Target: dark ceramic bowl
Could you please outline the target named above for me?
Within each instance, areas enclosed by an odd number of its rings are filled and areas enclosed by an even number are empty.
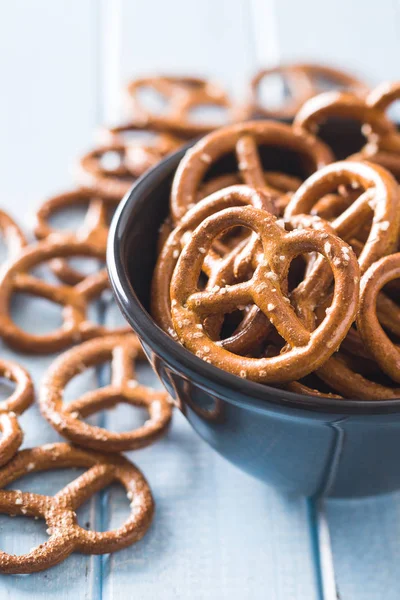
[[[152,366],[195,430],[217,451],[242,469],[288,492],[305,495],[360,496],[387,492],[400,488],[400,399],[376,402],[324,399],[300,395],[241,379],[204,362],[175,342],[156,325],[148,311],[151,279],[156,257],[156,243],[160,226],[168,211],[169,193],[174,173],[184,153],[184,148],[162,162],[140,179],[118,208],[110,232],[107,262],[114,294],[123,314],[139,337]],[[343,123],[330,123],[320,134],[334,148],[338,159],[361,146],[360,133]],[[296,174],[299,169],[292,157],[270,149],[268,158],[270,169],[282,167]],[[215,174],[227,168],[226,162],[216,165]]]

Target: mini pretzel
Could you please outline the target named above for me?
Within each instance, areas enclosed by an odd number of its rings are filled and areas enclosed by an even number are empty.
[[[105,452],[118,452],[141,448],[150,444],[164,434],[171,420],[172,408],[167,394],[139,385],[135,378],[134,361],[145,357],[136,335],[131,334],[120,336],[109,336],[89,341],[70,350],[57,358],[46,374],[41,388],[39,401],[42,414],[59,433],[71,441],[80,445]],[[150,419],[138,429],[124,433],[112,432],[104,428],[90,425],[79,419],[114,406],[121,402],[146,408],[150,415]],[[111,385],[88,392],[67,406],[63,407],[63,392],[69,381],[83,370],[111,359]]]
[[[376,313],[377,297],[382,288],[389,282],[400,278],[400,252],[383,258],[372,265],[364,275],[361,281],[360,294],[360,302],[357,320],[357,324],[358,330],[365,345],[378,363],[382,370],[386,373],[396,382],[400,382],[400,347],[392,342],[383,330]]]
[[[80,158],[77,174],[78,182],[80,186],[94,195],[106,199],[116,201],[120,201],[133,185],[135,178],[128,167],[127,152],[127,145],[114,143],[96,148],[87,153]],[[102,161],[107,154],[114,154],[119,158],[119,162],[117,166],[110,168],[102,165]]]
[[[105,554],[122,549],[138,541],[143,537],[151,523],[154,511],[154,503],[148,483],[138,468],[125,458],[119,455],[107,455],[78,448],[65,443],[56,443],[21,451],[5,466],[0,471],[0,486],[3,488],[28,473],[64,468],[86,467],[88,470],[67,485],[54,496],[49,496],[17,490],[0,490],[0,512],[4,514],[19,515],[45,519],[49,540],[25,554],[18,556],[0,552],[0,573],[21,574],[41,571],[60,563],[74,551],[86,554]],[[102,532],[86,530],[78,524],[76,510],[97,492],[110,485],[114,481],[118,481],[125,489],[130,502],[131,511],[129,517],[118,529]]]
[[[312,97],[322,91],[321,90],[317,80],[322,80],[332,87],[345,88],[362,97],[363,97],[369,92],[369,88],[365,83],[354,76],[354,75],[340,69],[340,70],[329,66],[316,63],[297,63],[291,66],[299,72],[304,74],[309,79],[310,83],[313,87]]]
[[[112,332],[105,327],[89,322],[86,317],[87,306],[90,301],[108,287],[108,279],[107,274],[104,270],[89,276],[76,286],[54,285],[29,274],[30,270],[42,263],[57,258],[67,258],[75,256],[93,257],[102,260],[106,259],[104,250],[85,242],[71,241],[67,245],[63,242],[52,242],[45,240],[36,245],[27,247],[16,260],[0,273],[0,337],[15,349],[31,353],[50,353],[65,349],[68,345]],[[29,334],[17,326],[12,319],[10,312],[13,293],[19,292],[45,298],[63,306],[63,325],[58,329],[43,335]]]
[[[91,192],[83,190],[76,190],[52,197],[43,203],[36,215],[36,221],[34,232],[38,240],[49,239],[67,244],[75,240],[86,242],[99,248],[99,251],[105,254],[109,227],[108,211],[119,203],[114,199],[103,199],[94,197]],[[53,229],[48,222],[56,212],[71,207],[69,206],[89,205],[83,224],[74,232]],[[83,280],[86,276],[68,265],[68,262],[62,259],[55,259],[52,263],[52,270],[65,284],[74,285]]]
[[[4,238],[8,251],[8,260],[10,260],[17,256],[22,249],[27,244],[26,239],[22,231],[12,218],[4,211],[0,210],[0,230]]]
[[[299,379],[322,365],[344,338],[354,319],[357,307],[359,272],[357,261],[350,248],[334,236],[322,232],[307,230],[298,230],[287,233],[276,224],[276,219],[264,211],[250,207],[227,209],[205,219],[192,235],[191,239],[182,252],[175,269],[171,284],[171,308],[174,327],[179,338],[188,349],[207,362],[239,376],[261,382],[284,383]],[[231,312],[241,305],[255,303],[275,326],[280,336],[287,341],[291,349],[281,355],[268,358],[251,358],[238,356],[220,347],[207,336],[203,327],[203,319],[211,314]],[[198,291],[197,285],[205,254],[209,251],[214,238],[233,226],[244,226],[256,232],[261,239],[265,261],[260,262],[250,280],[215,290]],[[305,328],[283,296],[281,286],[285,282],[291,261],[298,255],[314,251],[321,253],[330,263],[335,279],[334,297],[330,311],[320,325],[312,332]],[[349,260],[343,262],[343,248],[347,249]],[[205,253],[199,252],[199,248],[204,248]]]
[[[292,119],[303,103],[313,95],[313,88],[308,77],[299,69],[294,65],[279,65],[275,67],[260,70],[252,79],[250,84],[251,94],[249,103],[242,116],[246,118],[257,116],[261,116],[267,118],[288,119]],[[269,108],[261,104],[259,94],[260,86],[264,80],[272,75],[280,75],[287,85],[289,93],[289,98],[279,107],[273,108]]]
[[[190,112],[193,108],[204,105],[210,105],[225,108],[228,112],[231,108],[231,104],[225,92],[219,86],[204,79],[192,77],[175,77],[161,76],[136,79],[130,82],[127,89],[130,99],[131,108],[134,121],[140,125],[164,129],[166,128],[173,133],[187,137],[191,137],[207,133],[214,129],[216,125],[212,123],[196,123],[190,117]],[[138,97],[138,91],[144,88],[153,89],[163,97],[167,104],[167,109],[161,114],[153,113],[146,109]]]
[[[23,439],[23,432],[18,423],[17,416],[23,413],[32,403],[34,399],[34,390],[32,381],[28,372],[22,367],[14,362],[4,360],[0,360],[0,376],[16,383],[16,388],[8,399],[0,402],[0,428],[2,435],[0,441],[0,467],[8,462],[14,455],[22,443]]]
[[[223,156],[230,153],[235,152],[237,157],[239,170],[245,183],[253,187],[262,188],[272,193],[277,192],[265,179],[264,172],[259,155],[258,146],[264,145],[283,148],[296,152],[307,165],[310,173],[331,162],[333,157],[328,147],[311,134],[295,131],[288,125],[268,121],[264,122],[253,121],[222,128],[203,138],[186,153],[176,172],[173,183],[170,206],[173,219],[176,223],[183,216],[190,205],[195,202],[202,182],[209,168]]]
[[[135,177],[139,177],[147,170],[155,165],[163,158],[176,150],[185,143],[184,139],[163,131],[155,131],[148,127],[143,127],[136,125],[133,121],[123,124],[105,129],[101,133],[101,141],[106,144],[114,144],[126,147],[126,155],[125,159],[128,171]],[[152,141],[145,144],[139,134],[144,132],[152,133],[154,137]],[[138,139],[135,141],[135,134]]]
[[[375,135],[384,135],[395,131],[395,126],[380,110],[367,104],[363,98],[349,92],[341,92],[333,91],[320,94],[307,101],[295,117],[294,124],[295,129],[315,133],[318,127],[322,122],[331,117],[336,117],[352,119],[364,125],[368,125],[371,132]]]
[[[171,306],[169,290],[173,273],[182,249],[182,240],[187,233],[192,231],[207,217],[216,213],[221,210],[239,205],[251,205],[257,208],[262,208],[266,209],[269,205],[269,196],[259,191],[253,190],[247,186],[240,185],[228,187],[213,194],[202,200],[186,213],[177,227],[172,231],[164,245],[158,258],[153,277],[151,297],[151,312],[159,326],[173,337],[176,337],[171,316]],[[236,353],[240,353],[257,342],[259,338],[263,338],[270,327],[266,318],[256,309],[240,329],[232,336],[216,343]],[[209,276],[209,282],[208,287],[214,288],[225,284],[234,282],[232,266],[229,262],[225,270],[223,259],[213,262],[204,254],[207,263],[203,267]]]

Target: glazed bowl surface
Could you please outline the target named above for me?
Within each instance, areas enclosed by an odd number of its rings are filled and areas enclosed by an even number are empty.
[[[400,489],[400,465],[397,457],[400,452],[400,400],[372,401],[325,399],[297,394],[241,379],[202,361],[169,337],[155,323],[149,313],[150,287],[156,256],[156,245],[160,227],[168,212],[169,195],[175,171],[187,147],[164,160],[140,179],[122,201],[114,217],[109,236],[107,262],[113,292],[121,311],[138,336],[151,363],[164,385],[197,433],[219,453],[245,471],[287,492],[309,496],[326,495],[345,497],[371,495]],[[357,150],[363,145],[359,130],[345,122],[333,121],[322,128],[320,135],[333,149],[338,160]],[[272,170],[281,170],[300,175],[301,167],[291,155],[283,150],[266,148],[264,158]],[[215,165],[210,175],[228,172],[233,166],[233,157],[228,157]]]

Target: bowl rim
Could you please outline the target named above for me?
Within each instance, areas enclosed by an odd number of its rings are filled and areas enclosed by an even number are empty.
[[[270,410],[273,406],[296,409],[300,411],[354,415],[383,415],[400,412],[400,399],[370,400],[337,399],[328,397],[319,397],[301,394],[240,378],[217,367],[205,362],[175,341],[158,326],[138,298],[127,275],[121,251],[122,241],[126,235],[126,224],[131,213],[135,208],[144,194],[148,194],[150,188],[171,174],[185,153],[195,142],[192,142],[165,158],[139,178],[121,201],[113,217],[109,232],[107,248],[107,267],[112,290],[120,309],[132,328],[151,348],[156,347],[158,353],[170,363],[176,371],[193,380],[201,387],[208,390],[212,387],[228,402],[247,408]],[[241,393],[241,400],[227,395],[230,389],[237,397],[238,387]],[[268,396],[262,397],[267,390]]]

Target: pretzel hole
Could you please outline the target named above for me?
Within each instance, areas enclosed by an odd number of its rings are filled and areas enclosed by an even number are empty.
[[[15,293],[12,298],[11,311],[11,316],[15,324],[25,332],[33,334],[43,334],[51,332],[62,326],[62,307],[59,305],[45,298],[34,296],[30,294],[20,293]]]
[[[156,132],[152,131],[140,130],[130,130],[122,133],[123,138],[129,146],[138,146],[140,147],[145,146],[149,146],[153,147],[157,146],[160,134]]]
[[[270,73],[272,74],[265,75],[258,84],[257,93],[258,99],[261,105],[266,107],[272,110],[280,107],[290,98],[294,98],[296,94],[293,94],[294,87],[290,85],[286,77],[278,73]]]
[[[82,224],[86,215],[88,207],[88,202],[85,201],[78,205],[70,204],[55,211],[51,214],[48,220],[49,225],[56,230],[65,231],[70,231],[75,234],[77,230]]]
[[[5,489],[12,490],[22,490],[20,491],[54,496],[66,486],[88,470],[84,468],[58,468],[56,460],[54,464],[54,469],[50,469],[34,473],[29,471],[24,475],[5,487]],[[34,463],[30,464],[28,468],[34,467]]]
[[[8,379],[0,375],[0,402],[2,402],[8,399],[13,393],[16,387],[16,384]]]
[[[128,518],[131,512],[129,500],[125,488],[117,481],[111,482],[111,484],[97,492],[86,502],[76,510],[78,524],[84,529],[99,532],[103,532],[119,528]]]
[[[115,173],[120,167],[124,165],[124,158],[122,154],[114,150],[110,150],[105,152],[99,157],[99,161],[101,169],[111,175]]]
[[[227,114],[228,112],[226,107],[215,105],[217,104],[199,104],[191,107],[188,112],[188,116],[190,121],[194,123],[209,123],[216,126],[216,127],[225,124],[227,121]]]
[[[9,554],[19,556],[29,553],[31,550],[48,541],[49,535],[47,532],[47,525],[44,519],[40,518],[28,517],[16,514],[14,518],[10,515],[0,514],[0,527],[1,535],[0,550]]]
[[[105,262],[94,258],[74,257],[65,260],[66,264],[68,264],[70,268],[85,276],[97,273],[105,267]],[[59,262],[55,263],[59,265]]]
[[[136,90],[136,94],[139,101],[142,106],[146,108],[150,113],[156,114],[160,114],[165,113],[169,103],[166,97],[151,86],[141,86]]]
[[[116,398],[114,403],[101,410],[96,411],[96,413],[90,416],[81,415],[80,420],[90,424],[95,424],[110,431],[118,433],[128,432],[143,426],[145,422],[149,419],[149,414],[146,408],[129,405],[125,403],[125,399],[121,396],[120,398]]]

